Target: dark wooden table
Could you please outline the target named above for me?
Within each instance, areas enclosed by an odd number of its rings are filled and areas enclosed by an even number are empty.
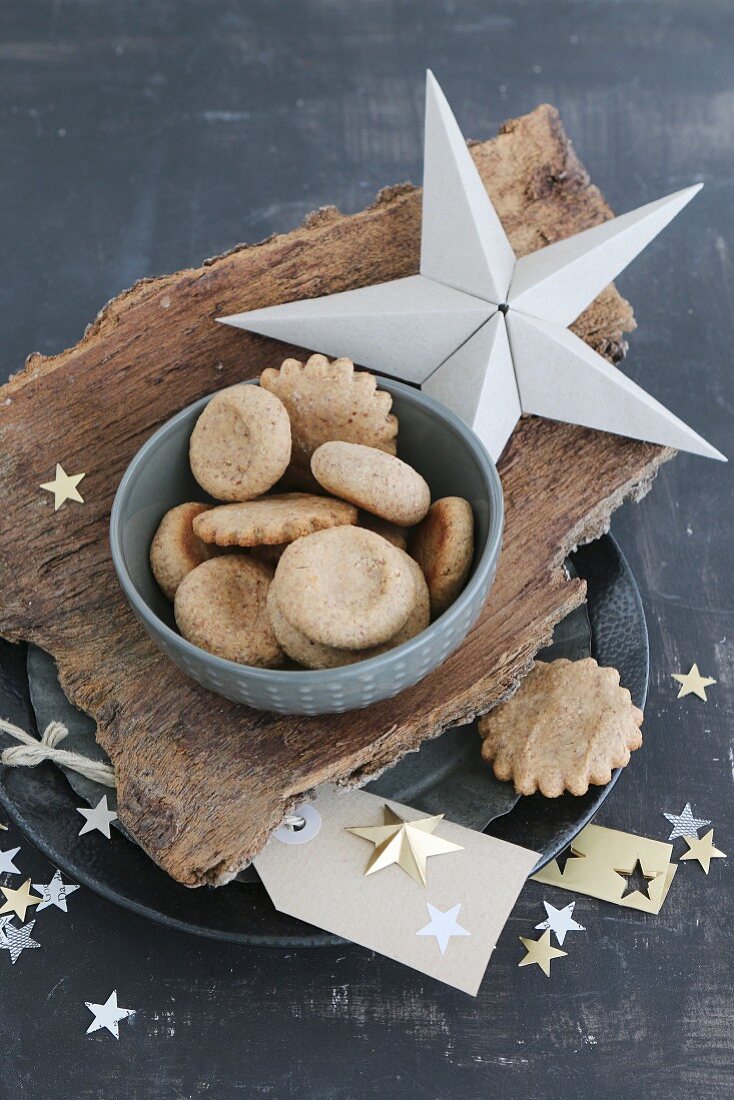
[[[2,373],[16,371],[29,351],[52,353],[76,341],[103,303],[140,276],[164,273],[292,226],[319,204],[361,209],[384,183],[420,178],[423,68],[434,68],[468,137],[490,137],[502,120],[545,100],[556,104],[591,174],[620,212],[701,179],[707,187],[686,212],[618,281],[639,317],[625,370],[718,446],[732,453],[732,244],[734,240],[734,11],[729,0],[584,3],[580,0],[281,0],[4,0],[0,9],[0,197]],[[532,935],[546,897],[558,906],[572,897],[531,883],[522,891],[476,1001],[357,948],[294,950],[245,949],[176,934],[123,911],[85,890],[43,917],[43,950],[25,953],[13,969],[0,957],[0,1097],[89,1100],[258,1097],[561,1098],[665,1096],[671,1099],[733,1096],[731,862],[718,860],[707,878],[696,863],[683,864],[659,918],[579,898],[575,914],[589,930],[566,941],[571,950],[546,979],[537,968],[519,969],[519,934]],[[700,816],[713,819],[718,847],[733,852],[734,633],[731,471],[728,467],[679,456],[640,506],[628,505],[613,525],[639,581],[649,622],[653,671],[643,747],[600,815],[601,823],[666,839],[665,810],[678,812],[689,799]],[[105,1031],[86,1039],[87,1001],[104,1001],[112,989],[138,1014],[122,1024],[119,1044]],[[677,702],[670,674],[695,662],[718,679],[706,705],[691,697]],[[13,828],[0,845],[21,844],[23,867],[44,882],[52,871]]]

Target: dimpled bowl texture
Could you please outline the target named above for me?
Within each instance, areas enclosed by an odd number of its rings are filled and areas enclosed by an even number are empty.
[[[398,453],[427,479],[434,500],[447,495],[463,496],[471,502],[475,519],[475,556],[469,580],[456,602],[423,632],[392,651],[349,666],[323,671],[258,669],[219,658],[189,643],[177,632],[172,605],[156,585],[149,563],[149,547],[164,512],[187,500],[214,503],[198,485],[191,474],[188,457],[189,439],[197,419],[210,397],[203,398],[169,420],[145,443],[130,464],[118,488],[111,513],[110,534],[112,554],[119,581],[132,609],[156,645],[185,673],[216,694],[254,708],[286,714],[322,714],[366,707],[412,686],[438,666],[458,647],[479,616],[494,578],[500,552],[503,522],[502,488],[494,463],[474,433],[446,408],[424,394],[404,384],[380,379],[379,386],[393,394],[393,410],[399,420]]]

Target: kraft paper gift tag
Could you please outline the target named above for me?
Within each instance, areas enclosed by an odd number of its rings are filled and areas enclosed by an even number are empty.
[[[253,862],[276,909],[382,954],[475,996],[478,991],[493,948],[527,877],[539,857],[535,853],[443,820],[417,838],[430,837],[429,846],[460,848],[428,856],[425,866],[426,887],[396,862],[365,874],[377,848],[374,842],[346,830],[384,827],[393,812],[407,822],[427,820],[425,814],[362,791],[343,792],[328,786],[320,789],[311,802],[295,811],[307,820],[301,832],[280,828]]]

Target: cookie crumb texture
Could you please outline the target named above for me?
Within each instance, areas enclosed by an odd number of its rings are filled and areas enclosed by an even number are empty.
[[[395,525],[410,526],[422,520],[428,511],[431,502],[429,486],[423,477],[408,464],[394,456],[364,445],[335,441],[322,444],[314,453],[311,464],[313,474],[320,485],[328,491]]]
[[[633,704],[628,690],[620,686],[619,673],[614,668],[601,668],[592,657],[574,662],[564,659],[548,663],[537,662],[513,697],[481,718],[478,724],[483,741],[482,757],[493,764],[494,774],[501,780],[512,780],[519,794],[530,795],[537,791],[547,797],[556,798],[567,791],[575,795],[585,795],[590,785],[606,785],[610,780],[613,769],[627,765],[632,751],[641,747],[643,713]]]
[[[200,565],[185,577],[177,591],[174,606],[175,619],[181,633],[189,642],[215,655],[238,663],[268,668],[278,667],[283,662],[283,652],[275,637],[266,608],[267,594],[272,580],[272,570],[266,565],[242,555],[227,555],[214,558]]]
[[[193,527],[194,520],[208,509],[208,505],[195,502],[181,504],[168,511],[161,521],[152,541],[150,551],[150,563],[156,581],[168,599],[173,601],[178,587],[185,576],[200,564],[214,555],[217,551],[203,542],[196,536]]]
[[[324,645],[359,650],[388,641],[404,626],[416,603],[416,588],[413,574],[402,553],[377,534],[357,527],[337,527],[297,540],[286,549],[278,563],[273,584],[279,608],[291,624],[308,637]]]
[[[275,395],[255,385],[239,384],[221,391],[211,399],[197,420],[190,442],[190,462],[192,473],[201,487],[218,501],[248,501],[269,490],[286,470],[291,457],[291,430],[288,414],[283,404]]]

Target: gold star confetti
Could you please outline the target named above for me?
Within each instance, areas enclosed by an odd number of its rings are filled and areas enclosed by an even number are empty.
[[[693,693],[699,698],[705,702],[707,701],[706,688],[718,682],[714,678],[701,676],[696,662],[687,674],[671,674],[673,679],[677,681],[681,686],[677,698],[679,699]]]
[[[0,887],[1,890],[6,899],[5,903],[0,909],[0,914],[7,912],[13,911],[21,920],[25,920],[26,913],[28,908],[41,902],[43,899],[30,893],[31,883],[30,877],[19,889],[15,890],[8,887]]]
[[[456,851],[463,850],[462,846],[431,835],[443,818],[443,814],[406,822],[386,806],[384,806],[385,824],[381,826],[354,828],[346,830],[370,841],[376,846],[368,863],[365,876],[396,863],[417,881],[426,887],[426,862],[429,857]]]
[[[528,952],[519,963],[519,967],[535,964],[539,966],[548,977],[550,976],[551,962],[554,958],[566,956],[567,952],[553,947],[550,942],[551,929],[547,929],[539,939],[535,940],[523,937],[519,938]]]
[[[41,484],[41,488],[54,494],[54,510],[56,511],[68,500],[73,500],[81,503],[85,502],[78,491],[77,486],[86,475],[84,473],[73,475],[67,475],[62,466],[57,463],[55,480]]]
[[[715,848],[713,844],[713,828],[702,838],[683,836],[684,840],[689,847],[689,851],[681,856],[681,860],[697,859],[707,875],[709,872],[711,858],[726,858],[726,854]]]

